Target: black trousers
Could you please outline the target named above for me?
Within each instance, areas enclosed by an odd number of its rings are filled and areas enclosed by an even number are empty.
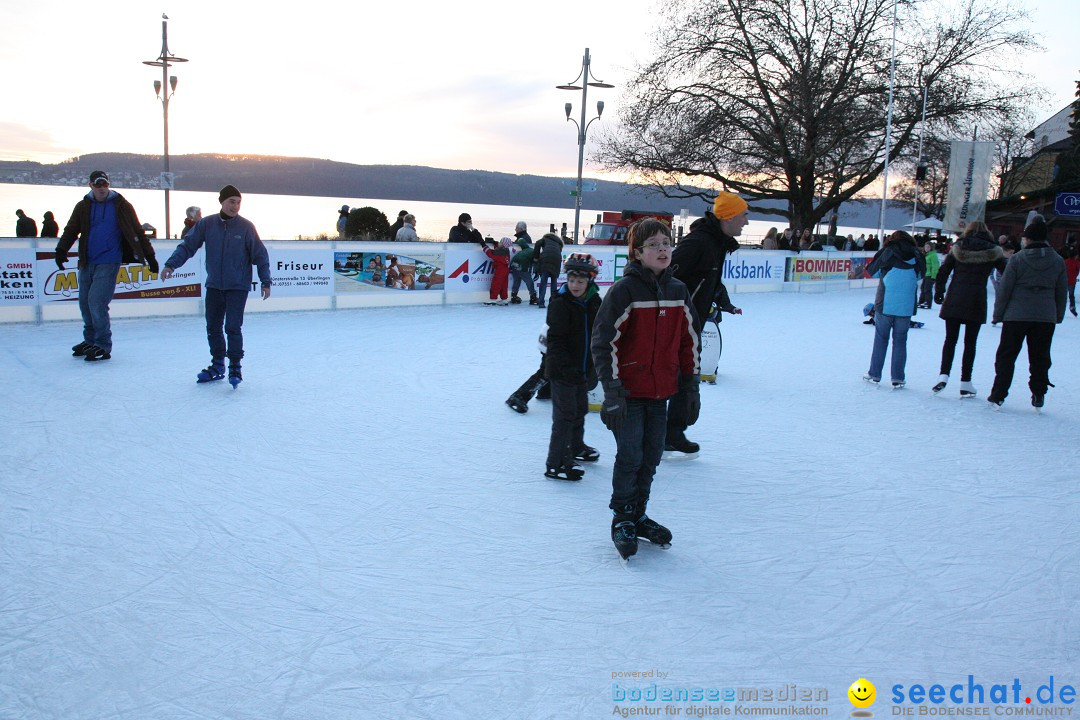
[[[572,467],[575,453],[584,446],[584,420],[588,410],[588,403],[586,383],[569,383],[557,380],[550,380],[552,403],[552,426],[546,465],[550,468]]]
[[[956,346],[959,338],[960,326],[964,325],[964,346],[961,369],[961,381],[966,382],[971,381],[974,361],[976,356],[977,340],[981,327],[980,323],[965,323],[956,319],[945,319],[946,331],[942,352],[940,374],[949,375],[953,363]]]
[[[990,399],[1001,401],[1006,398],[1013,379],[1016,361],[1023,343],[1027,342],[1030,371],[1029,387],[1032,393],[1038,395],[1046,395],[1049,383],[1048,372],[1051,365],[1051,345],[1055,327],[1055,323],[1005,321],[1002,325],[1001,338],[995,361],[995,377]]]

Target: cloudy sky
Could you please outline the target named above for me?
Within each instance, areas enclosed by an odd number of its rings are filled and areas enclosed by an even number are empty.
[[[407,164],[571,176],[576,172],[576,130],[564,120],[563,103],[572,100],[579,115],[581,94],[554,89],[577,75],[586,46],[592,49],[594,75],[618,87],[589,93],[590,118],[597,98],[606,101],[604,123],[615,122],[621,92],[637,61],[649,58],[658,0],[546,0],[524,3],[465,0],[449,3],[400,1],[368,3],[314,0],[285,4],[232,0],[148,3],[144,0],[112,0],[108,3],[37,0],[0,0],[1,66],[0,158],[54,162],[77,155],[107,151],[161,154],[162,108],[151,87],[161,70],[141,64],[161,53],[161,12],[169,14],[169,51],[190,61],[172,69],[180,82],[169,108],[171,155],[210,152],[304,156],[364,164]],[[1080,36],[1080,14],[1065,8],[1071,0],[1045,0],[1030,4],[1031,26],[1048,49],[1018,64],[1051,92],[1041,118],[1070,103],[1080,71],[1075,39]]]

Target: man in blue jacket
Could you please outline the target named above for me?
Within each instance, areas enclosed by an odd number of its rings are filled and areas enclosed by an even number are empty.
[[[114,295],[120,264],[139,263],[146,265],[151,273],[158,273],[158,265],[153,248],[145,233],[133,207],[123,196],[111,189],[109,177],[104,171],[96,170],[89,175],[90,191],[75,206],[55,249],[55,263],[62,272],[73,244],[78,243],[78,272],[79,306],[83,321],[83,341],[72,347],[73,356],[81,357],[90,362],[110,359],[113,345],[109,307]]]
[[[232,185],[226,185],[219,193],[220,213],[200,220],[178,246],[161,271],[162,280],[167,279],[206,243],[206,290],[205,311],[208,340],[212,358],[210,366],[198,373],[197,382],[209,382],[224,378],[224,358],[229,357],[229,381],[235,389],[242,380],[241,363],[244,353],[241,328],[248,295],[252,287],[252,265],[257,267],[261,285],[261,295],[264,300],[270,297],[271,281],[268,253],[253,224],[239,215],[241,192]]]

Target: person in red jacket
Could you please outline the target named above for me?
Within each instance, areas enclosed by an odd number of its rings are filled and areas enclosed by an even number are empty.
[[[509,305],[508,288],[511,238],[503,237],[495,247],[489,247],[485,244],[481,245],[483,251],[492,262],[493,270],[493,276],[489,292],[489,300],[484,303],[488,305]]]
[[[696,423],[699,410],[699,338],[695,328],[695,312],[687,286],[673,276],[670,267],[673,245],[669,226],[652,218],[640,220],[628,229],[629,260],[622,278],[609,289],[596,316],[591,345],[596,372],[605,392],[600,418],[615,435],[617,447],[612,479],[613,490],[609,506],[614,514],[611,530],[612,540],[623,559],[636,553],[639,536],[663,547],[671,544],[672,532],[646,515],[653,477],[664,450],[667,422],[667,400],[678,392],[685,393],[687,425]]]
[[[1065,261],[1069,307],[1071,313],[1075,318],[1077,314],[1075,296],[1075,288],[1080,271],[1080,253],[1075,249],[1071,249],[1066,254]]]

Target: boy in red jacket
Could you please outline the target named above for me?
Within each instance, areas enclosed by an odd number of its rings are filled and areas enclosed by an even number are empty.
[[[672,241],[670,227],[654,219],[643,219],[628,229],[629,261],[622,278],[610,288],[597,314],[591,344],[596,372],[605,392],[600,419],[615,434],[617,449],[612,478],[613,492],[609,506],[614,514],[610,535],[619,553],[625,559],[636,553],[639,537],[664,547],[670,545],[672,532],[646,515],[653,477],[664,450],[667,420],[667,400],[681,390],[686,396],[688,425],[696,422],[699,410],[699,338],[694,329],[694,309],[687,287],[671,274]]]

